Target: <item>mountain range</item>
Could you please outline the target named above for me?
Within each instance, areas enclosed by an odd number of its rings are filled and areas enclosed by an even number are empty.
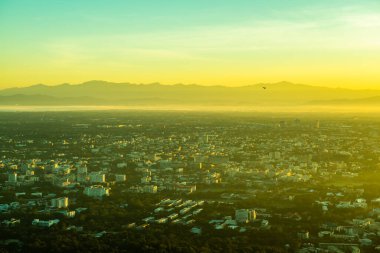
[[[148,84],[114,83],[103,81],[91,81],[79,84],[64,84],[53,86],[39,84],[26,87],[0,90],[0,105],[21,105],[25,106],[32,105],[109,105],[116,106],[147,105],[151,106],[160,105],[176,105],[227,106],[275,106],[332,105],[337,106],[342,105],[380,105],[380,90],[356,90],[341,88],[332,88],[291,83],[287,82],[271,83],[264,83],[239,87],[188,85],[181,84],[167,85],[156,83]]]

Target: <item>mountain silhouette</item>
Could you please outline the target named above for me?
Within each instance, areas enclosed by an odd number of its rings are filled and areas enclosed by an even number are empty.
[[[290,83],[291,82],[263,83],[238,87],[214,86],[204,86],[195,84],[187,85],[183,84],[167,85],[156,83],[147,84],[117,83],[93,80],[79,84],[63,84],[52,86],[40,84],[19,88],[12,88],[0,90],[0,104],[5,105],[123,105],[192,105],[245,106],[253,105],[268,106],[290,106],[334,104],[356,104],[365,103],[369,99],[380,95],[380,90],[355,90],[339,88],[332,88]]]

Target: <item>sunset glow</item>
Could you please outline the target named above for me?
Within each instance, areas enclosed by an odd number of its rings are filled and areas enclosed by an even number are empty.
[[[378,69],[380,62],[380,1],[361,1],[300,1],[215,1],[194,0],[190,1],[155,1],[151,0],[133,1],[94,1],[4,0],[0,2],[0,45],[1,49],[0,66],[0,88],[29,85],[39,83],[51,84],[78,83],[90,80],[105,80],[115,82],[147,83],[156,82],[167,84],[183,83],[190,84],[239,86],[265,82],[288,81],[322,86],[356,88],[380,88],[380,77]]]

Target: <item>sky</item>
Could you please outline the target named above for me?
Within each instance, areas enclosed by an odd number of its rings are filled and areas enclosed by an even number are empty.
[[[48,84],[79,83],[91,80],[104,80],[114,82],[148,83],[157,82],[168,84],[182,83],[191,84],[237,86],[284,81],[322,86],[354,88],[380,88],[380,0],[320,0],[316,1],[302,0],[112,0],[0,0],[0,88],[17,87],[41,83]]]

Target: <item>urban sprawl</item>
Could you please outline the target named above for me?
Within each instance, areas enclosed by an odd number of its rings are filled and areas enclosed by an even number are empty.
[[[146,252],[170,252],[182,247],[182,252],[225,252],[227,246],[232,252],[238,247],[243,252],[262,250],[272,252],[380,252],[380,122],[375,118],[346,115],[265,115],[249,113],[141,112],[57,112],[1,113],[0,130],[0,247],[13,251],[52,250],[60,243],[58,250],[70,250],[70,243],[90,240],[97,241],[98,251],[107,250],[106,246],[135,251]],[[71,242],[63,238],[74,238]]]

